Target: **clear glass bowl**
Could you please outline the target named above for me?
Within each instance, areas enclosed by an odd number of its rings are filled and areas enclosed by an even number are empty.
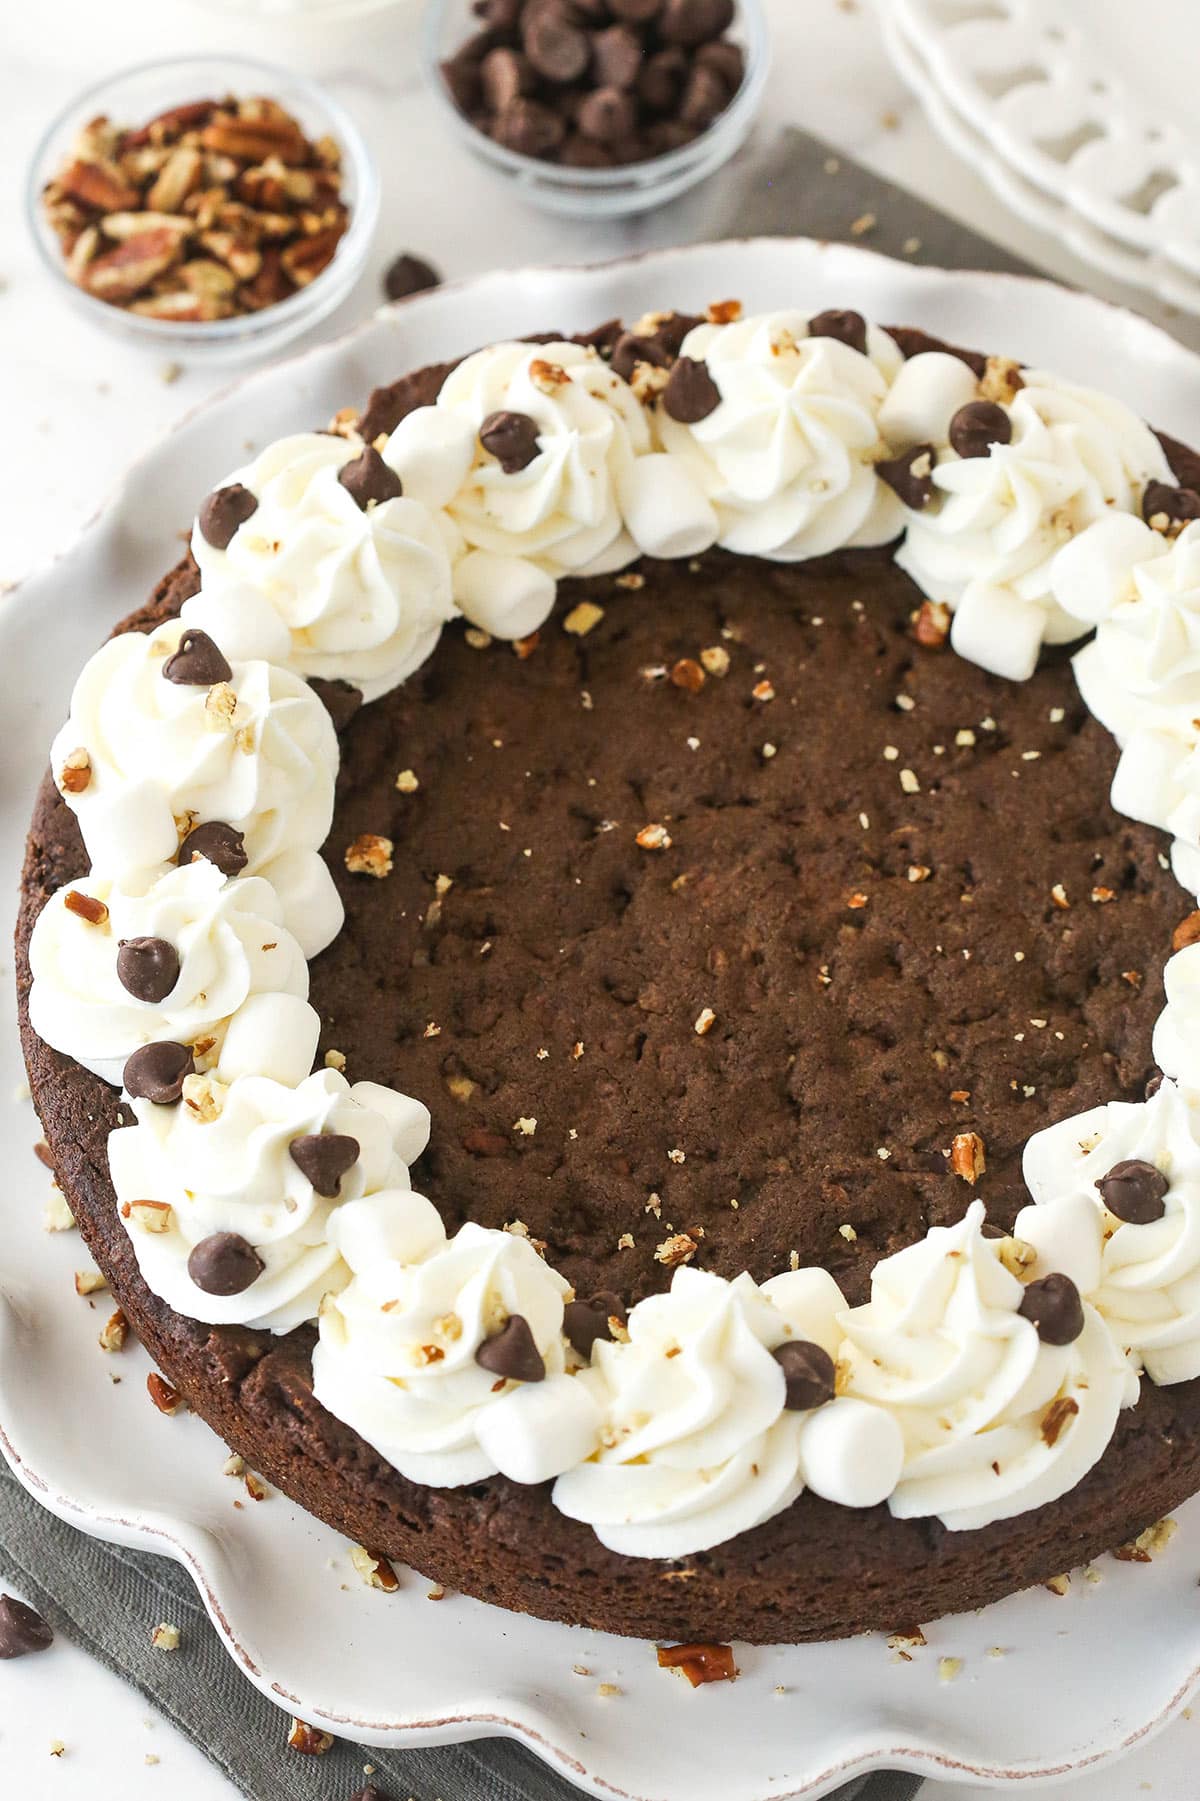
[[[762,0],[738,0],[737,15],[728,35],[742,46],[746,59],[743,83],[727,109],[691,144],[653,159],[612,169],[578,169],[519,154],[499,145],[470,123],[453,102],[440,68],[480,26],[468,0],[429,0],[425,16],[422,52],[426,74],[452,130],[483,164],[509,181],[527,200],[549,212],[580,217],[615,218],[651,209],[683,193],[724,164],[746,140],[762,102],[770,61],[770,39]]]
[[[92,85],[69,104],[49,126],[33,155],[26,191],[27,223],[51,280],[67,301],[99,327],[164,356],[186,356],[189,361],[240,362],[276,349],[327,316],[349,292],[362,271],[379,214],[379,180],[362,134],[341,106],[315,84],[289,70],[257,59],[227,56],[195,56],[140,64]],[[185,323],[150,319],[94,297],[70,280],[59,243],[43,213],[41,190],[62,165],[79,128],[100,114],[135,128],[175,104],[228,94],[269,96],[293,113],[311,140],[330,134],[342,148],[343,196],[350,209],[350,222],[329,265],[307,286],[259,312],[212,321]]]

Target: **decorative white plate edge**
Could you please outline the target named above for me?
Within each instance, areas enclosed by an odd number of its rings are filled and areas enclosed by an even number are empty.
[[[50,1511],[94,1536],[171,1556],[189,1571],[220,1636],[248,1678],[270,1699],[370,1743],[433,1742],[494,1735],[513,1736],[597,1794],[633,1798],[633,1792],[586,1768],[535,1720],[482,1709],[402,1722],[365,1720],[312,1705],[269,1676],[244,1647],[205,1558],[217,1549],[207,1531],[189,1532],[177,1521],[152,1510],[112,1513],[71,1496],[37,1470],[0,1417],[0,1450],[24,1486]],[[897,263],[861,248],[790,239],[763,239],[684,247],[596,264],[541,268],[474,278],[377,314],[337,340],[309,348],[269,368],[239,378],[187,414],[175,429],[260,384],[326,359],[337,360],[381,323],[402,324],[410,308],[443,306],[447,295],[477,295],[500,283],[510,295],[516,279],[536,290],[540,284],[594,279],[643,263],[669,271],[713,253],[772,256],[799,249],[834,268],[845,262],[848,282],[868,265],[905,290],[934,292],[943,281],[984,292],[1003,284],[1011,298],[1057,295],[1075,311],[1097,311],[1110,329],[1117,314],[1123,331],[1144,339],[1144,351],[1189,362],[1200,380],[1200,362],[1145,319],[1087,295],[1067,294],[1039,278],[923,268]],[[1195,1663],[1152,1717],[1121,1731],[1117,1738],[1076,1758],[1031,1767],[973,1763],[928,1745],[895,1743],[880,1736],[787,1790],[770,1787],[770,1801],[811,1800],[852,1776],[876,1768],[903,1768],[934,1777],[968,1776],[986,1784],[1050,1781],[1114,1758],[1165,1724],[1182,1706],[1200,1676],[1200,1663]],[[41,583],[56,581],[119,528],[122,505],[133,477],[157,458],[153,449],[132,464],[123,482],[67,551],[30,577],[0,605],[0,640],[15,611],[35,604]],[[11,1342],[18,1313],[0,1292],[0,1337]],[[0,1358],[0,1404],[3,1400],[4,1358]]]

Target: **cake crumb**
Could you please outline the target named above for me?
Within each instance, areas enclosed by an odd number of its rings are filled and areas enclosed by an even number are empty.
[[[344,1072],[347,1060],[343,1052],[331,1047],[325,1054],[324,1061],[324,1066],[339,1072]]]
[[[154,1648],[162,1651],[173,1652],[179,1647],[181,1634],[178,1627],[170,1623],[164,1622],[155,1626],[151,1634],[151,1643]]]
[[[694,1022],[693,1030],[698,1036],[706,1036],[716,1021],[716,1014],[710,1006],[704,1006]]]
[[[603,1682],[598,1685],[596,1692],[598,1697],[606,1699],[619,1696],[622,1692],[619,1686],[611,1682]]]
[[[843,1223],[838,1228],[839,1235],[848,1243],[852,1243],[857,1242],[857,1233],[854,1227],[848,1223]]]
[[[1167,1548],[1177,1530],[1177,1522],[1171,1518],[1164,1518],[1148,1527],[1132,1541],[1116,1548],[1113,1553],[1116,1560],[1131,1562],[1150,1562]]]
[[[50,1741],[49,1748],[49,1754],[53,1757],[60,1758],[65,1754],[66,1748],[65,1743],[60,1739],[55,1738]]]
[[[535,1135],[537,1128],[537,1118],[530,1116],[521,1116],[514,1122],[513,1130],[521,1135],[528,1136]]]
[[[620,1236],[617,1242],[617,1246],[618,1250],[632,1249],[635,1248],[635,1242],[633,1234],[627,1231]]]
[[[957,1657],[945,1656],[938,1659],[938,1678],[940,1683],[948,1683],[957,1679],[963,1667],[963,1660]]]
[[[359,836],[347,847],[344,858],[345,866],[350,873],[367,875],[381,880],[392,872],[394,845],[392,839],[380,834],[365,833]]]
[[[411,768],[407,768],[399,772],[395,780],[395,787],[397,791],[406,794],[411,794],[417,792],[420,786],[419,779]]]
[[[695,1241],[689,1234],[681,1232],[670,1236],[657,1246],[654,1254],[655,1260],[671,1268],[675,1268],[690,1262],[695,1255],[697,1248]]]

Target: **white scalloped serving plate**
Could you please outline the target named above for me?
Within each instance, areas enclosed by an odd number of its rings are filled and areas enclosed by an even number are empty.
[[[1168,1554],[1147,1567],[1102,1560],[1099,1583],[1076,1578],[1064,1599],[1039,1590],[929,1628],[929,1646],[898,1662],[879,1636],[815,1647],[739,1648],[740,1681],[695,1691],[656,1667],[652,1646],[517,1617],[453,1595],[434,1605],[415,1574],[390,1598],[364,1588],[352,1572],[344,1542],[277,1495],[257,1506],[222,1472],[223,1449],[197,1418],[159,1416],[146,1397],[141,1349],[106,1357],[95,1345],[107,1298],[77,1299],[71,1272],[84,1261],[78,1237],[41,1230],[46,1178],[29,1151],[37,1130],[21,1086],[9,970],[0,989],[0,1157],[9,1174],[0,1273],[0,1447],[25,1485],[54,1512],[97,1536],[166,1553],[188,1568],[231,1655],[269,1699],[335,1732],[378,1745],[446,1742],[499,1733],[519,1738],[594,1795],[653,1801],[772,1801],[821,1795],[851,1774],[883,1766],[998,1783],[1058,1778],[1114,1756],[1175,1714],[1200,1676],[1200,1500],[1187,1505]],[[320,421],[380,380],[487,340],[551,325],[572,329],[666,305],[691,307],[735,293],[751,307],[845,305],[1048,364],[1122,393],[1162,427],[1200,437],[1200,360],[1136,316],[1033,279],[931,270],[890,262],[861,249],[766,239],[660,253],[604,267],[499,273],[411,300],[340,340],[249,378],[193,415],[128,475],[120,493],[68,554],[0,605],[0,870],[0,931],[8,942],[24,822],[75,672],[118,617],[140,600],[173,557],[195,500],[254,444]],[[963,1659],[957,1681],[938,1681],[941,1656]]]
[[[1153,276],[1169,285],[1174,277],[1200,278],[1200,141],[1193,90],[1200,65],[1200,10],[1192,0],[1161,0],[1143,22],[1124,0],[884,0],[885,8],[923,60],[937,92],[1007,168],[1094,229],[1095,233],[1140,254]]]

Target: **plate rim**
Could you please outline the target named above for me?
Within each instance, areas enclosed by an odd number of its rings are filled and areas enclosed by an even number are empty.
[[[677,247],[584,264],[549,264],[468,277],[397,305],[382,307],[339,336],[303,348],[264,368],[240,374],[184,413],[167,434],[130,463],[108,496],[68,546],[23,579],[0,606],[0,643],[27,623],[41,588],[65,579],[119,530],[122,507],[136,475],[158,455],[161,446],[198,418],[262,384],[284,381],[309,364],[339,359],[378,329],[410,315],[409,308],[433,309],[449,294],[474,294],[518,276],[533,284],[565,277],[598,285],[605,276],[634,265],[652,264],[671,274],[718,251],[724,256],[753,250],[785,253],[797,246],[857,269],[885,265],[904,271],[905,281],[934,286],[946,280],[967,290],[1005,286],[1014,297],[1054,294],[1074,311],[1133,335],[1148,350],[1190,364],[1193,377],[1200,381],[1200,357],[1131,309],[1035,276],[898,263],[864,247],[774,236]],[[415,1722],[368,1721],[314,1705],[272,1678],[250,1655],[222,1599],[222,1586],[203,1556],[208,1533],[149,1509],[124,1517],[72,1496],[39,1471],[5,1421],[5,1357],[0,1354],[0,1452],[26,1490],[57,1516],[93,1536],[171,1556],[191,1577],[219,1636],[241,1670],[269,1700],[369,1742],[394,1746],[495,1736],[517,1738],[548,1763],[593,1793],[626,1801],[649,1801],[582,1764],[574,1753],[544,1728],[546,1714],[474,1710]],[[1184,1678],[1151,1718],[1129,1726],[1114,1741],[1064,1761],[1061,1757],[1037,1767],[977,1762],[927,1744],[898,1742],[885,1723],[871,1730],[871,1740],[785,1790],[771,1784],[769,1801],[810,1801],[853,1776],[883,1768],[902,1769],[934,1778],[968,1777],[986,1785],[1047,1781],[1110,1761],[1160,1728],[1179,1711],[1200,1678],[1200,1646]],[[0,1291],[0,1353],[14,1335],[17,1311]]]

